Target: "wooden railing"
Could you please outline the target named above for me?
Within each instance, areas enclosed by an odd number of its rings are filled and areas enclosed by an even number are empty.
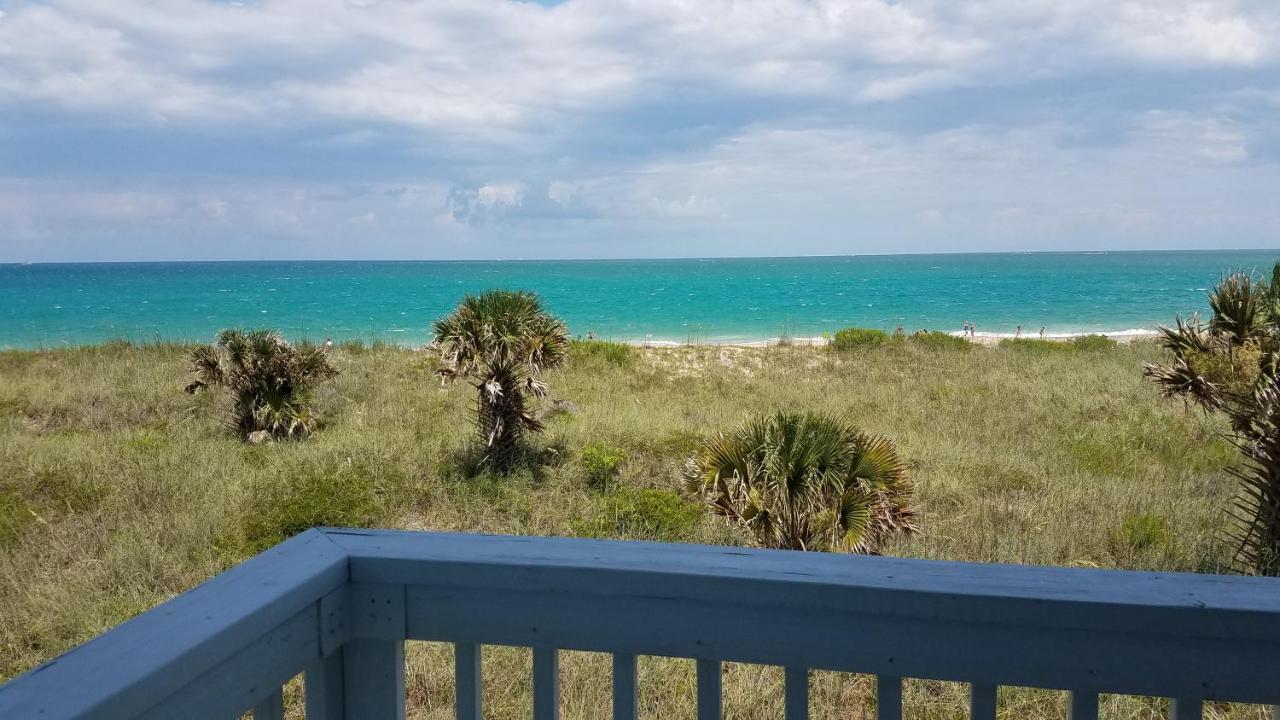
[[[252,708],[258,720],[282,718],[282,684],[303,671],[307,717],[316,720],[380,720],[405,717],[404,641],[443,641],[455,644],[457,718],[481,718],[481,645],[533,647],[533,718],[551,720],[559,713],[559,649],[613,653],[613,718],[631,720],[636,716],[636,657],[641,654],[696,659],[699,720],[721,718],[721,662],[732,661],[784,666],[787,719],[807,718],[810,669],[876,674],[879,718],[900,718],[902,677],[970,682],[972,718],[994,719],[998,684],[1069,690],[1071,719],[1097,718],[1099,692],[1171,697],[1176,719],[1199,718],[1204,700],[1280,704],[1280,581],[1269,579],[955,563],[686,545],[333,529],[308,531],[0,687],[0,718],[233,718]]]

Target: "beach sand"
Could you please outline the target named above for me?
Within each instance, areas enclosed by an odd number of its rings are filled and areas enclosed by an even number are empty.
[[[831,338],[821,337],[794,337],[784,340],[778,338],[748,341],[730,340],[719,341],[713,340],[686,342],[667,340],[633,340],[624,342],[633,346],[655,348],[697,346],[757,348],[770,347],[781,345],[819,347],[829,344]],[[1039,339],[1062,342],[1069,341],[1075,338],[1093,335],[1103,335],[1119,343],[1129,343],[1136,340],[1152,338],[1157,335],[1156,331],[1144,329],[1129,329],[1120,331],[1068,333],[1046,333],[1041,339],[1037,332],[1021,334],[1022,339]],[[971,341],[981,345],[998,345],[1000,341],[1015,338],[1015,333],[996,333],[979,331]],[[963,337],[962,331],[954,331],[946,334],[956,337]]]

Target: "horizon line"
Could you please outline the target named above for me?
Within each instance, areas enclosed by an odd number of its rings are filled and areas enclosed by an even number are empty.
[[[1095,250],[953,251],[884,253],[813,254],[781,255],[609,257],[587,258],[558,257],[538,258],[465,258],[443,259],[401,258],[397,259],[353,258],[318,259],[294,258],[254,259],[173,259],[151,260],[56,260],[34,261],[0,261],[0,266],[127,264],[167,264],[190,263],[214,264],[257,263],[506,263],[529,262],[640,262],[653,261],[774,260],[950,256],[1001,255],[1110,255],[1151,253],[1280,252],[1280,247],[1272,248],[1184,248]]]

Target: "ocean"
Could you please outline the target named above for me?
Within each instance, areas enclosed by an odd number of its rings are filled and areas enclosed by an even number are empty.
[[[271,327],[293,338],[380,341],[409,345],[425,342],[432,320],[448,312],[465,293],[491,288],[535,290],[575,334],[625,341],[740,342],[788,336],[815,337],[850,326],[956,331],[969,320],[982,332],[1012,333],[1020,323],[1027,334],[1115,331],[1145,329],[1206,308],[1204,294],[1226,270],[1242,268],[1267,273],[1280,251],[1191,251],[1165,252],[970,254],[779,258],[569,261],[329,262],[193,262],[0,265],[0,348],[51,347],[123,339],[135,341],[208,341],[223,327]]]

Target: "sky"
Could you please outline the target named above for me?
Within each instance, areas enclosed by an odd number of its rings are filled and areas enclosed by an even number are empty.
[[[245,259],[441,259],[732,256],[933,252],[1280,247],[1280,3],[1275,0],[575,0],[541,3],[506,0],[0,0],[0,262]]]

